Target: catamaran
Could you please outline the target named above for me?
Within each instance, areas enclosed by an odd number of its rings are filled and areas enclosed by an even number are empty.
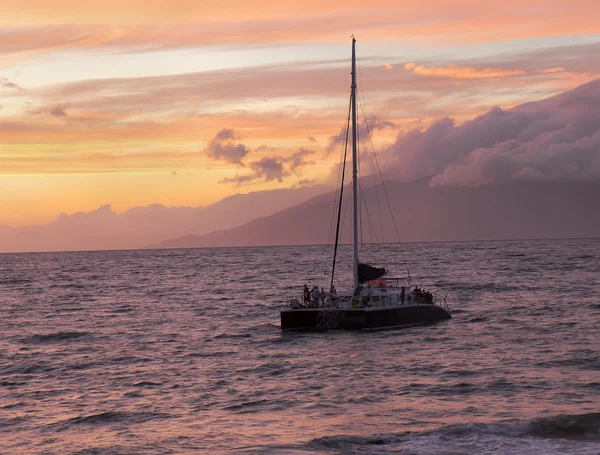
[[[305,285],[304,295],[299,298],[291,298],[286,307],[280,310],[281,330],[306,331],[340,329],[352,330],[361,329],[384,329],[431,323],[452,318],[446,299],[439,294],[427,292],[417,286],[413,288],[409,272],[405,277],[388,277],[386,267],[374,267],[359,261],[359,244],[358,240],[359,218],[358,204],[359,198],[358,169],[356,53],[356,39],[352,37],[351,92],[349,112],[351,119],[352,144],[353,240],[353,262],[352,266],[353,286],[351,290],[336,293],[334,286],[334,275],[339,238],[346,156],[343,158],[337,222],[330,287],[329,292],[318,292],[311,294]]]

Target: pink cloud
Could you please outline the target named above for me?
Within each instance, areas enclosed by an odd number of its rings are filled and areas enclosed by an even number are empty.
[[[59,106],[49,106],[45,107],[31,109],[28,113],[31,115],[45,115],[43,114],[50,115],[56,117],[66,117],[67,115],[65,107]]]
[[[257,153],[256,143],[295,140],[291,149],[284,151],[266,150],[268,156],[287,156],[309,137],[319,138],[319,143],[326,147],[326,138],[339,131],[341,121],[347,113],[346,97],[347,65],[321,65],[308,64],[301,71],[293,64],[155,77],[90,80],[26,90],[31,103],[15,114],[13,105],[9,114],[0,119],[0,129],[5,147],[26,144],[45,144],[44,153],[53,160],[49,172],[100,171],[117,172],[121,170],[155,168],[163,164],[140,162],[134,153],[120,157],[118,163],[94,157],[109,156],[128,142],[139,144],[155,144],[158,150],[196,151],[207,139],[223,128],[244,131],[245,141],[233,141],[232,154],[239,143]],[[465,80],[437,77],[422,77],[408,71],[386,71],[380,64],[362,67],[362,79],[371,87],[369,113],[376,115],[381,111],[401,129],[428,126],[434,117],[454,116],[457,123],[486,111],[494,104],[514,105],[523,100],[543,98],[592,78],[595,71],[600,70],[600,64],[588,56],[600,49],[597,44],[559,48],[526,54],[508,55],[485,65],[471,64],[472,68],[525,69],[527,77],[491,79],[487,78]],[[27,162],[19,162],[14,155],[7,164],[15,172],[41,172],[48,167],[45,158],[36,153],[22,152]],[[70,155],[53,151],[70,148],[74,143],[82,146],[76,154],[86,159],[75,162]],[[256,112],[247,106],[265,99],[274,100]],[[240,156],[244,148],[237,148],[238,157],[228,156],[231,161],[247,162],[248,155]],[[556,68],[558,64],[565,72],[540,73],[539,68]],[[167,155],[160,153],[168,172],[173,165]],[[311,103],[298,108],[295,101],[309,98]],[[3,93],[23,95],[12,88]],[[367,134],[363,127],[359,136],[366,140]],[[338,144],[342,136],[338,135],[331,139]],[[29,116],[28,111],[48,115]],[[439,67],[432,62],[426,66]]]
[[[330,104],[329,96],[342,101],[346,93],[346,85],[339,82],[346,80],[348,62],[316,66],[309,62],[301,68],[291,64],[256,68],[246,68],[167,76],[90,80],[62,84],[29,91],[36,104],[47,110],[60,106],[68,106],[70,117],[94,120],[96,112],[118,117],[138,116],[144,112],[168,111],[170,117],[204,114],[218,107],[222,112],[225,102],[230,113],[246,101],[291,97],[313,96],[323,102],[315,102],[315,110],[323,114],[332,110],[323,108],[324,103]],[[423,77],[411,71],[386,71],[380,66],[364,66],[361,72],[363,80],[368,81],[370,97],[388,100],[395,97],[397,102],[379,105],[388,118],[404,113],[414,118],[457,114],[455,110],[482,104],[488,109],[493,102],[497,92],[504,97],[513,89],[514,104],[537,89],[536,98],[546,96],[593,78],[593,74],[600,72],[600,64],[589,57],[590,53],[600,50],[599,46],[572,46],[538,53],[511,55],[490,63],[469,66],[475,73],[446,73],[446,77]],[[527,77],[492,78],[494,74],[511,74],[525,72]],[[559,63],[565,72],[539,72],[545,68],[556,69]],[[449,102],[440,104],[442,96],[451,96]],[[293,110],[292,102],[286,104],[286,109]],[[493,68],[497,73],[486,72],[486,68]],[[465,75],[474,77],[463,83]],[[426,67],[442,68],[434,63]],[[467,65],[456,65],[461,68]]]
[[[210,142],[206,148],[206,152],[208,156],[214,159],[242,165],[242,159],[248,154],[249,150],[245,145],[239,142],[240,138],[232,129],[222,129],[217,134]]]
[[[397,159],[393,173],[406,179],[432,177],[432,185],[447,186],[478,185],[509,182],[515,180],[540,180],[565,181],[600,180],[600,79],[542,101],[523,104],[508,110],[495,108],[483,115],[459,125],[449,118],[439,120],[425,130],[417,129],[402,133],[389,151]]]
[[[281,183],[284,178],[294,174],[301,173],[301,169],[314,163],[305,159],[316,152],[302,148],[287,157],[281,156],[266,156],[250,163],[246,166],[251,170],[251,174],[236,174],[235,176],[225,178],[219,183],[232,183],[236,186],[238,186],[260,180],[267,182],[276,180]],[[257,151],[264,150],[269,148],[265,146],[260,146]]]
[[[11,81],[4,77],[0,77],[0,88],[14,89],[17,90],[22,91],[23,89],[22,87]]]
[[[9,54],[13,53],[26,54],[68,49],[107,49],[126,52],[182,48],[212,45],[240,45],[339,42],[348,39],[348,29],[371,40],[416,37],[437,43],[442,36],[446,42],[474,42],[531,37],[598,33],[598,26],[588,18],[600,15],[600,6],[593,1],[579,7],[564,0],[545,2],[531,14],[518,14],[523,5],[517,0],[509,0],[497,5],[487,5],[485,9],[470,1],[428,0],[417,8],[409,1],[379,1],[367,8],[360,2],[341,5],[337,2],[288,3],[265,1],[263,8],[254,2],[251,7],[240,1],[236,6],[225,6],[217,2],[178,3],[178,8],[169,7],[169,2],[161,2],[153,8],[146,2],[113,3],[112,7],[100,5],[106,2],[86,2],[83,10],[81,2],[39,2],[36,6],[9,8],[0,19],[0,53]],[[15,17],[8,15],[11,9]]]
[[[373,116],[366,122],[363,121],[358,123],[358,137],[361,142],[368,142],[374,131],[388,129],[395,129],[396,126],[393,122],[381,119]],[[331,152],[333,151],[338,147],[345,143],[346,137],[346,128],[344,127],[335,135],[330,137],[326,151]]]

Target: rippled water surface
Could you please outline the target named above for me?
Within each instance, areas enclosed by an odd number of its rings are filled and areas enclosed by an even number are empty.
[[[278,310],[289,296],[300,292],[304,283],[326,285],[325,265],[329,253],[325,247],[303,247],[97,252],[0,255],[0,453],[16,454],[324,454],[600,454],[600,240],[565,240],[418,244],[363,250],[361,258],[381,258],[396,275],[401,274],[404,255],[415,282],[428,289],[441,288],[448,292],[454,319],[435,325],[380,332],[281,333]],[[347,278],[350,249],[342,249],[342,278]],[[344,290],[343,279],[336,287]]]

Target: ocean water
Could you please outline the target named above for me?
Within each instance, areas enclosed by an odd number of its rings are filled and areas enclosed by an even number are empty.
[[[278,454],[309,455],[350,454],[600,454],[600,240],[568,240],[410,244],[401,246],[364,247],[360,257],[386,264],[394,275],[402,274],[405,258],[415,283],[427,289],[444,288],[455,318],[433,325],[386,331],[305,333],[281,333],[278,312],[288,296],[300,293],[304,283],[327,286],[327,247],[239,248],[0,255],[0,454]],[[339,291],[349,276],[350,248],[341,248]]]

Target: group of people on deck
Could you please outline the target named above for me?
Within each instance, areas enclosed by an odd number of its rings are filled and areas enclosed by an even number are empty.
[[[420,288],[415,286],[414,290],[412,291],[412,295],[408,295],[406,299],[408,303],[411,303],[411,299],[416,303],[421,303],[432,304],[434,303],[433,298],[433,294]],[[405,304],[405,289],[404,285],[401,289],[400,298],[401,304]]]
[[[320,288],[314,285],[311,291],[305,283],[303,291],[303,302],[306,307],[310,306],[317,307],[323,304],[328,294],[324,291],[322,287]],[[336,290],[333,285],[329,294],[332,296],[336,295]]]
[[[314,286],[310,289],[310,291],[306,283],[303,290],[303,301],[304,307],[318,307],[325,306],[325,301],[328,300],[331,305],[331,298],[335,298],[336,294],[336,290],[333,286],[328,294],[326,293],[322,287]],[[417,303],[433,304],[433,294],[420,288],[415,286],[413,290],[407,292],[404,286],[402,286],[399,298],[399,302],[401,305],[413,303],[419,304]],[[361,291],[367,291],[360,285],[355,292],[355,297],[361,296]],[[367,295],[371,295],[370,291]],[[368,286],[369,291],[370,286]]]

